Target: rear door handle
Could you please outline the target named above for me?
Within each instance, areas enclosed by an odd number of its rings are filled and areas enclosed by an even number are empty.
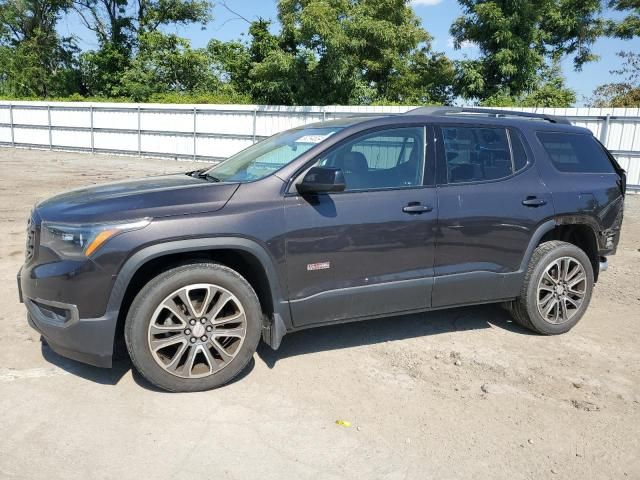
[[[419,214],[432,211],[433,207],[427,205],[423,205],[417,202],[410,202],[407,206],[403,207],[403,212],[411,214]]]
[[[522,202],[523,206],[536,207],[546,205],[547,201],[543,199],[538,198],[534,196],[527,196]]]

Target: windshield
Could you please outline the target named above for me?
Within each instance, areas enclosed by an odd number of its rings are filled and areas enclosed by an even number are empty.
[[[223,182],[248,182],[257,180],[265,177],[285,166],[313,147],[341,129],[340,127],[335,127],[317,128],[305,128],[287,131],[268,138],[240,152],[203,173]]]

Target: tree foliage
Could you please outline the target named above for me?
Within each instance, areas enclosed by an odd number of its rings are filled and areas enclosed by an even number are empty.
[[[433,51],[430,44],[431,39],[405,0],[280,0],[278,10],[278,17],[283,29],[277,34],[271,33],[271,23],[261,19],[252,23],[249,28],[250,40],[246,45],[238,42],[224,45],[217,41],[212,41],[208,48],[218,59],[221,69],[228,74],[229,82],[237,89],[248,92],[257,102],[293,104],[345,104],[381,102],[420,103],[444,103],[452,100],[453,63],[442,54]]]
[[[72,38],[61,38],[56,31],[55,27],[60,15],[70,5],[64,0],[6,0],[0,3],[0,89],[5,95],[45,97],[51,95],[63,95],[71,93],[77,88],[77,75],[75,57],[77,50]]]
[[[592,107],[640,107],[640,54],[635,52],[620,52],[616,54],[624,60],[621,69],[610,71],[611,75],[622,76],[622,81],[602,85],[596,88],[592,97],[589,102]]]
[[[209,67],[209,60],[205,51],[191,49],[189,42],[175,35],[153,31],[141,34],[139,41],[139,50],[128,69],[124,73],[122,79],[121,93],[137,101],[147,101],[155,92],[172,93],[194,93],[208,91],[215,91],[219,83]]]
[[[640,35],[640,0],[609,0],[608,4],[610,8],[626,14],[622,20],[618,21],[612,20],[608,22],[608,33],[613,36],[625,39],[630,39],[636,36]]]
[[[538,76],[548,63],[567,55],[572,56],[576,70],[595,58],[590,49],[595,40],[604,33],[604,21],[600,18],[601,0],[459,0],[464,14],[456,20],[451,28],[455,46],[459,48],[466,43],[477,45],[482,55],[477,59],[458,61],[457,89],[463,97],[483,100],[499,95],[519,96],[535,88]]]
[[[575,92],[566,86],[559,64],[560,58],[572,57],[576,70],[595,58],[591,51],[592,43],[602,35],[631,39],[640,34],[640,0],[458,0],[463,14],[450,26],[455,46],[474,44],[481,54],[453,61],[433,48],[432,39],[412,9],[410,0],[278,0],[277,21],[239,17],[247,22],[247,35],[235,41],[210,40],[206,48],[193,48],[188,40],[174,33],[176,25],[206,25],[211,18],[212,6],[208,0],[0,0],[0,95],[12,97],[49,98],[66,96],[154,101],[219,101],[298,105],[353,104],[449,104],[462,101],[505,106],[570,106],[576,101]],[[72,11],[95,36],[97,48],[81,53],[73,38],[62,38],[56,28],[60,18]],[[601,87],[593,101],[629,104],[637,98],[638,75]],[[617,20],[606,20],[602,14],[604,7],[620,12]],[[627,70],[638,61],[635,57],[625,57]],[[229,9],[224,0],[218,4]]]
[[[183,55],[182,63],[194,62],[188,69],[198,68],[199,55],[193,55],[186,39],[178,39],[176,35],[161,33],[160,27],[170,25],[184,25],[192,23],[206,23],[210,18],[210,4],[205,0],[66,0],[73,2],[73,6],[87,28],[96,34],[99,46],[97,50],[84,53],[81,58],[81,71],[86,92],[91,95],[114,96],[128,95],[134,98],[144,98],[144,93],[154,88],[149,85],[144,87],[139,80],[144,77],[148,79],[154,75],[140,71],[140,65],[147,65],[155,71],[166,69],[166,65],[151,64],[150,54],[159,61],[161,52],[167,53],[175,63],[177,55]],[[159,87],[166,86],[167,82],[161,81]],[[151,53],[150,48],[157,48],[157,52]],[[186,84],[193,83],[192,79],[187,79]]]
[[[576,100],[576,95],[575,91],[567,87],[558,61],[554,61],[551,65],[546,65],[541,68],[540,74],[532,88],[518,96],[514,96],[505,91],[501,91],[494,95],[485,99],[480,104],[484,106],[521,107],[551,107],[564,108],[572,106]]]

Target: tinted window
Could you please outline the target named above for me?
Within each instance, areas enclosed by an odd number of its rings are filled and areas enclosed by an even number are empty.
[[[423,184],[424,151],[424,127],[418,127],[393,129],[362,136],[347,143],[319,161],[317,165],[326,165],[341,168],[344,174],[346,183],[346,190],[356,190],[414,186]]]
[[[556,168],[563,172],[604,173],[614,172],[611,162],[602,148],[591,135],[583,134],[574,134],[550,132],[539,132],[537,136],[544,147]]]
[[[522,138],[520,134],[512,130],[509,131],[511,141],[515,172],[522,169],[526,166],[528,161]]]
[[[277,134],[247,148],[224,161],[205,172],[221,181],[246,182],[257,180],[271,174],[294,160],[311,148],[340,130],[340,127],[324,128],[311,127],[290,130]]]
[[[506,129],[500,128],[465,127],[442,127],[448,179],[449,183],[457,183],[498,179],[506,177],[513,173],[508,139]]]

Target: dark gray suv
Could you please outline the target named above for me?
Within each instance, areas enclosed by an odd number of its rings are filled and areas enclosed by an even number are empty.
[[[101,367],[111,367],[114,347],[123,338],[134,366],[153,384],[171,391],[205,390],[226,384],[247,365],[261,339],[276,349],[287,332],[339,322],[384,317],[463,305],[503,302],[518,323],[541,334],[560,334],[572,329],[587,309],[594,284],[618,244],[623,211],[626,174],[590,132],[561,118],[505,111],[457,108],[421,108],[404,115],[345,119],[300,127],[259,142],[213,168],[87,188],[61,194],[36,205],[29,221],[25,263],[17,278],[30,323],[56,353]]]

